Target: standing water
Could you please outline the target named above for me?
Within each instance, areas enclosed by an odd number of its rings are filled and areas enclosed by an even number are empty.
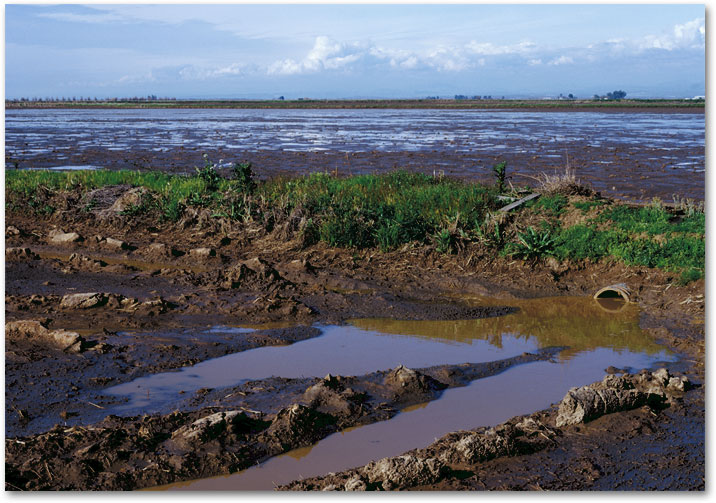
[[[569,346],[553,360],[524,364],[476,381],[465,387],[445,390],[438,400],[408,408],[390,420],[335,433],[311,447],[295,450],[233,475],[175,484],[167,488],[198,490],[268,490],[297,479],[346,469],[427,445],[448,432],[498,424],[514,416],[541,410],[560,400],[569,388],[588,384],[602,378],[608,365],[634,372],[675,358],[638,327],[638,309],[633,305],[612,303],[606,306],[587,298],[548,298],[513,302],[519,311],[502,317],[473,320],[445,321],[354,320],[351,327],[323,327],[324,334],[318,338],[279,348],[262,348],[205,362],[183,372],[160,374],[113,388],[113,393],[128,393],[132,409],[144,407],[139,397],[149,389],[156,393],[179,388],[228,385],[246,379],[272,375],[283,376],[357,375],[402,364],[415,368],[450,363],[493,361],[550,346]]]

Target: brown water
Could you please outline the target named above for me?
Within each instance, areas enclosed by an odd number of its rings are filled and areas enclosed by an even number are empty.
[[[285,351],[277,365],[284,366],[280,375],[313,369],[315,375],[333,374],[358,375],[367,371],[389,368],[391,360],[415,367],[449,363],[489,361],[548,346],[570,346],[553,361],[524,364],[497,375],[475,381],[469,386],[446,390],[438,400],[405,409],[393,419],[336,433],[310,447],[295,450],[233,475],[175,484],[160,489],[195,490],[268,490],[297,479],[346,469],[427,445],[448,432],[498,424],[514,416],[539,410],[559,401],[570,387],[584,385],[601,379],[609,365],[633,371],[673,359],[673,355],[653,341],[638,325],[638,309],[633,305],[612,301],[606,308],[591,298],[560,298],[508,301],[520,309],[517,313],[497,318],[449,321],[352,320],[352,327],[324,327],[324,336],[282,348],[263,348],[272,358]],[[302,345],[310,342],[313,349],[323,348],[318,352],[311,352],[310,365],[304,366]],[[470,299],[483,304],[500,303],[490,299]]]
[[[607,350],[611,353],[658,355],[663,349],[638,327],[638,308],[634,305],[626,305],[618,312],[607,311],[593,299],[560,297],[509,302],[519,308],[517,312],[506,316],[481,319],[446,321],[412,321],[381,319],[351,320],[352,326],[323,326],[321,336],[287,346],[258,348],[206,361],[180,370],[151,375],[107,389],[108,393],[127,397],[128,404],[116,407],[115,413],[143,413],[160,412],[180,399],[182,392],[192,392],[204,387],[217,388],[235,385],[246,380],[273,377],[321,377],[329,373],[336,375],[359,375],[395,367],[400,364],[414,369],[442,364],[477,363],[507,358],[549,346],[569,346],[557,356],[562,361],[567,361],[582,353]],[[252,329],[231,327],[213,327],[212,332],[246,332]],[[506,302],[492,299],[471,299],[472,303],[498,304]]]

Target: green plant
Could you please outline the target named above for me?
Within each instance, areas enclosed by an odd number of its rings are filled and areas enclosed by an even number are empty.
[[[244,162],[240,163],[235,163],[232,169],[234,177],[241,190],[250,193],[254,191],[256,187],[256,184],[254,180],[254,175],[252,169],[252,164],[249,162]]]
[[[538,231],[534,227],[530,227],[523,233],[517,233],[518,241],[514,246],[511,255],[527,259],[532,259],[541,256],[553,254],[555,240],[552,236],[550,231],[546,230]]]
[[[497,188],[500,193],[505,192],[505,185],[504,185],[506,177],[506,162],[504,161],[499,163],[492,167],[492,170],[497,180]]]
[[[221,180],[221,176],[217,172],[213,163],[208,159],[208,155],[204,153],[205,164],[203,168],[195,168],[196,170],[197,176],[205,182],[207,190],[212,191],[216,190]]]
[[[434,236],[436,244],[436,250],[441,253],[452,253],[454,249],[455,245],[455,238],[451,231],[447,228],[443,228]]]
[[[598,199],[596,200],[580,202],[578,201],[572,203],[575,208],[580,210],[585,214],[589,212],[593,208],[601,206],[606,204],[606,202]]]
[[[682,286],[694,281],[698,280],[704,277],[704,271],[700,269],[691,267],[693,268],[684,269],[681,273],[678,282]]]
[[[395,221],[387,221],[375,229],[375,240],[382,251],[387,251],[396,248],[400,242],[400,233],[401,229],[399,223]]]
[[[555,194],[551,195],[544,195],[537,200],[534,204],[535,207],[544,209],[549,214],[552,216],[557,217],[563,213],[568,203],[568,201],[566,197],[560,194]]]
[[[198,192],[192,192],[186,197],[185,201],[188,206],[200,207],[204,207],[208,205],[211,199],[205,195]]]

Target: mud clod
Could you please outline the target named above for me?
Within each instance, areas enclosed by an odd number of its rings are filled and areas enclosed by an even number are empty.
[[[6,339],[19,342],[27,341],[36,343],[69,352],[78,352],[82,350],[82,344],[84,340],[80,335],[75,332],[63,330],[52,330],[48,329],[48,322],[35,320],[24,320],[20,321],[12,321],[5,324]]]
[[[610,413],[632,409],[646,405],[660,407],[667,399],[667,392],[674,390],[682,391],[688,387],[688,379],[684,376],[677,378],[671,376],[667,369],[663,368],[651,373],[647,372],[636,376],[630,375],[619,377],[615,375],[607,375],[602,382],[578,388],[572,388],[560,403],[556,423],[558,427],[586,422]]]
[[[436,391],[446,389],[446,385],[429,376],[400,365],[385,376],[384,383],[393,393],[395,401],[404,396],[412,396],[431,395]]]
[[[40,257],[29,248],[12,248],[6,248],[5,255],[6,261],[19,260],[39,260]]]
[[[50,243],[55,244],[61,244],[59,245],[75,243],[83,240],[82,236],[76,232],[65,233],[64,231],[60,230],[52,230],[48,235],[48,239]]]
[[[62,299],[60,305],[61,308],[70,309],[88,309],[97,307],[107,304],[108,297],[103,293],[91,292],[65,295]]]

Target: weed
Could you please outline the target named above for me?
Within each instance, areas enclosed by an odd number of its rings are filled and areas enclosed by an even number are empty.
[[[208,159],[208,155],[204,153],[205,164],[203,168],[195,168],[198,177],[203,180],[206,185],[207,190],[212,191],[217,189],[221,180],[221,176],[217,172],[213,163]]]
[[[598,200],[587,201],[581,202],[577,201],[572,204],[575,208],[581,210],[585,214],[589,212],[593,208],[601,206],[606,204],[604,200],[596,199]]]
[[[549,230],[537,231],[534,227],[530,227],[523,233],[518,233],[518,242],[513,247],[512,255],[526,259],[533,259],[542,256],[553,254],[555,240]]]
[[[251,193],[255,190],[256,186],[252,169],[252,164],[249,162],[244,162],[240,163],[235,163],[232,170],[234,177],[240,189],[245,192]]]
[[[567,199],[564,195],[558,194],[553,194],[551,195],[544,195],[538,199],[533,204],[534,207],[543,209],[551,216],[557,217],[563,213],[568,203]]]
[[[453,253],[455,246],[455,238],[451,231],[446,228],[442,228],[439,232],[435,234],[434,238],[436,243],[436,250],[441,253]]]
[[[375,240],[382,251],[388,251],[397,247],[401,242],[400,238],[401,230],[400,224],[394,220],[388,220],[375,229]]]
[[[704,214],[704,202],[702,201],[698,202],[693,199],[687,198],[683,198],[675,193],[673,196],[674,205],[676,209],[684,212],[687,217],[692,217],[698,214]]]
[[[696,268],[687,268],[689,269],[684,269],[680,275],[678,282],[682,286],[694,281],[698,280],[704,277],[704,271],[700,269]]]
[[[505,185],[504,185],[506,177],[506,162],[504,161],[493,166],[492,170],[495,175],[497,182],[497,189],[499,193],[503,193],[505,190]]]

